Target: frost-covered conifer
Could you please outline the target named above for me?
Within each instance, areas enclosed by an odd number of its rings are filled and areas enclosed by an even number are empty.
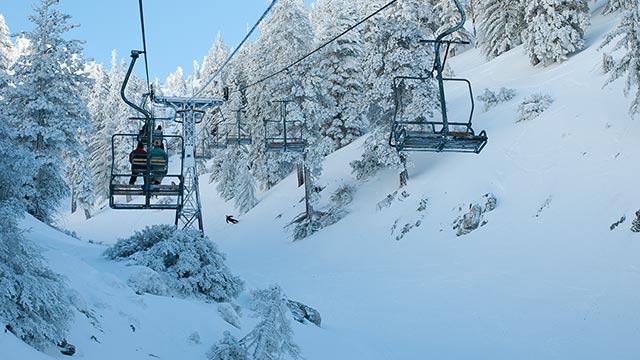
[[[581,50],[584,46],[584,35],[589,23],[589,8],[586,0],[531,0],[526,8],[525,19],[527,26],[524,35],[524,45],[533,66],[541,63],[545,66],[566,60],[568,55]]]
[[[183,96],[187,96],[187,84],[184,77],[183,69],[178,66],[175,72],[169,75],[166,80],[162,88],[162,91],[165,96],[176,96],[180,97]]]
[[[5,73],[7,69],[8,69],[12,62],[14,49],[13,43],[11,41],[9,36],[10,34],[4,18],[2,14],[0,14],[0,74]]]
[[[640,1],[636,0],[629,0],[620,23],[617,28],[607,35],[600,47],[601,48],[610,44],[615,41],[612,51],[626,49],[621,58],[617,59],[614,58],[613,67],[608,73],[610,74],[605,84],[605,86],[626,75],[624,91],[626,97],[631,91],[635,91],[636,95],[630,107],[630,114],[634,115],[640,113]]]
[[[336,148],[340,148],[348,144],[364,133],[367,124],[360,111],[358,104],[363,96],[364,76],[362,65],[364,46],[361,34],[357,31],[351,31],[327,47],[319,54],[311,60],[312,64],[304,78],[304,84],[309,101],[305,105],[305,112],[308,122],[316,122],[320,123],[321,134],[333,140]],[[312,12],[310,16],[314,20],[315,40],[318,46],[340,34],[358,21],[358,13],[351,1],[343,0],[323,0],[313,4]]]
[[[18,228],[17,221],[27,209],[25,198],[31,195],[33,189],[30,185],[34,175],[35,159],[26,146],[16,141],[17,132],[10,125],[2,111],[4,106],[0,96],[0,282],[0,323],[7,325],[8,329],[29,344],[39,349],[52,344],[56,344],[63,340],[73,314],[62,279],[44,266],[39,250],[26,240]]]
[[[225,331],[222,338],[218,344],[213,346],[207,354],[208,360],[251,360],[247,350],[242,342],[237,339],[227,331]]]
[[[460,14],[453,0],[440,0],[435,4],[434,11],[440,16],[440,26],[436,31],[436,35],[443,33],[456,25],[460,20]],[[461,29],[446,37],[445,40],[459,41],[464,42],[472,42],[472,36],[467,29],[463,27]],[[449,54],[451,56],[455,56],[459,49],[467,45],[455,44],[450,47]]]
[[[254,360],[286,359],[286,358],[297,359],[301,357],[300,348],[293,342],[293,331],[291,327],[290,311],[287,305],[287,299],[281,288],[277,284],[265,289],[252,292],[252,309],[261,320],[255,328],[248,335],[243,338],[246,347]]]
[[[364,35],[366,45],[364,67],[367,77],[365,91],[367,96],[361,110],[369,120],[371,133],[365,142],[362,158],[351,163],[357,178],[365,178],[383,168],[393,167],[405,173],[406,158],[392,148],[387,143],[392,124],[394,108],[394,97],[392,81],[395,76],[417,76],[428,77],[433,60],[433,51],[431,46],[420,43],[420,40],[434,38],[431,6],[423,1],[408,0],[397,3],[394,7],[387,9],[385,15],[374,18],[365,26]],[[411,103],[417,111],[410,115],[410,120],[433,112],[437,106],[435,85],[433,81],[414,82],[406,83],[403,95],[405,103]],[[372,1],[365,4],[364,13],[371,13],[385,5],[386,1]]]
[[[272,15],[261,24],[258,39],[248,50],[245,59],[247,59],[246,72],[250,77],[248,82],[252,83],[283,69],[309,52],[313,43],[313,32],[303,0],[283,0],[277,2],[272,9]],[[279,120],[279,104],[272,101],[286,98],[295,93],[296,97],[287,107],[287,121],[305,122],[301,106],[301,98],[305,96],[306,89],[295,85],[285,71],[276,76],[247,89],[246,97],[250,105],[246,114],[252,129],[263,129],[263,120]],[[264,143],[264,131],[253,131],[254,138],[249,157],[256,180],[265,188],[270,188],[291,172],[295,165],[301,161],[299,154],[290,152],[284,153],[266,153]],[[292,78],[300,84],[307,70],[307,64],[302,63],[290,70]]]
[[[86,156],[86,151],[82,151],[74,154],[69,153],[65,154],[65,160],[67,164],[67,173],[68,185],[71,190],[72,204],[72,212],[75,212],[78,206],[83,209],[86,219],[91,218],[91,210],[94,204],[96,197],[94,192],[95,188],[94,180]],[[85,134],[78,134],[85,139]]]
[[[3,198],[0,202],[0,221],[2,225],[0,229],[0,322],[6,325],[8,330],[32,346],[40,350],[47,346],[61,343],[64,339],[74,314],[68,296],[68,291],[61,277],[44,266],[39,250],[21,236],[21,232],[17,229],[15,208],[7,204]]]
[[[236,180],[237,184],[235,190],[234,198],[236,207],[241,214],[245,213],[252,209],[258,202],[258,200],[255,194],[256,190],[256,183],[244,156],[243,156],[238,164],[238,175]]]
[[[34,8],[36,14],[29,17],[36,27],[30,32],[25,33],[25,37],[30,40],[30,47],[28,52],[20,57],[10,68],[13,86],[5,88],[3,95],[7,105],[5,110],[18,132],[18,140],[29,148],[37,158],[36,175],[33,182],[34,192],[29,198],[29,212],[41,220],[50,221],[60,202],[69,192],[63,177],[62,160],[62,151],[82,151],[81,143],[76,135],[79,130],[88,128],[89,116],[83,96],[84,87],[89,83],[87,75],[83,72],[81,60],[82,47],[79,40],[65,40],[62,35],[75,27],[66,21],[71,17],[55,9],[58,0],[41,0]]]
[[[494,58],[514,48],[522,43],[522,34],[526,26],[524,19],[525,7],[527,2],[523,0],[480,0],[477,7],[479,21],[480,43],[483,52],[487,58]]]
[[[632,4],[634,0],[608,0],[603,10],[603,14],[605,15],[613,13],[622,10],[626,8],[628,4]]]
[[[224,41],[221,34],[219,32],[215,40],[204,59],[202,64],[201,75],[202,82],[208,82],[228,57],[230,53],[230,49]],[[219,76],[212,81],[203,92],[204,95],[209,96],[220,96],[222,89],[225,84],[223,76]],[[200,85],[204,87],[204,83]]]

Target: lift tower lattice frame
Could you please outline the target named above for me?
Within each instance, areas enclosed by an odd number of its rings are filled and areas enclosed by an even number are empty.
[[[196,159],[196,124],[201,122],[205,114],[207,109],[219,106],[224,103],[224,99],[214,98],[159,97],[154,97],[153,102],[159,104],[164,105],[173,109],[179,118],[178,122],[182,123],[184,146],[182,164],[183,181],[184,187],[182,198],[179,202],[182,205],[177,209],[176,216],[176,224],[181,223],[183,229],[191,228],[195,228],[196,224],[199,231],[203,233],[203,225]]]

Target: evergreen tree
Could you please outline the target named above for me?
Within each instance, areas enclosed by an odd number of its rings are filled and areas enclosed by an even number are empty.
[[[276,3],[272,10],[271,16],[260,25],[260,33],[256,43],[249,48],[245,58],[247,62],[246,73],[250,74],[249,83],[260,80],[264,77],[280,71],[306,54],[311,50],[313,32],[303,0],[284,0]],[[264,125],[263,120],[279,120],[279,104],[271,101],[286,98],[295,92],[296,100],[288,105],[287,121],[305,122],[301,106],[301,98],[305,96],[303,88],[296,87],[286,73],[282,72],[279,76],[273,77],[247,89],[246,97],[250,106],[247,112],[247,118],[251,120],[250,127],[254,129],[262,129]],[[296,163],[301,161],[299,154],[291,153],[266,153],[264,145],[264,132],[256,132],[250,151],[249,160],[252,164],[252,170],[259,183],[266,188],[270,188],[290,173]],[[294,79],[300,79],[307,69],[304,63],[291,69],[291,74]]]
[[[526,1],[522,0],[480,0],[477,6],[482,52],[489,58],[494,58],[514,48],[522,43],[522,34],[526,26],[524,17]]]
[[[625,49],[626,51],[622,57],[614,60],[613,68],[609,72],[609,77],[606,82],[605,86],[626,75],[624,91],[625,97],[634,89],[636,94],[630,108],[630,115],[640,114],[640,2],[637,0],[630,0],[625,4],[625,9],[620,23],[617,28],[607,35],[600,47],[601,48],[610,44],[616,40],[612,50],[614,52],[618,50]]]
[[[406,158],[390,147],[387,143],[392,124],[394,108],[394,98],[392,81],[395,76],[420,76],[425,78],[430,76],[430,67],[433,62],[433,47],[426,47],[418,40],[434,38],[433,30],[437,25],[432,22],[432,7],[422,1],[414,0],[399,2],[387,11],[387,16],[374,18],[365,26],[364,33],[366,45],[364,70],[367,75],[365,91],[367,95],[366,101],[362,105],[361,110],[369,120],[371,133],[365,142],[362,158],[351,163],[353,170],[357,178],[363,179],[383,168],[392,167],[400,170],[402,174],[406,174]],[[436,89],[433,81],[407,83],[403,92],[404,102],[413,104],[418,111],[412,116],[420,116],[433,113],[437,105]],[[385,5],[384,1],[368,1],[363,10],[365,14],[369,14]]]
[[[62,160],[63,151],[78,152],[83,150],[76,135],[79,130],[87,128],[89,115],[82,95],[84,87],[88,84],[88,76],[82,71],[81,56],[82,48],[79,40],[65,40],[62,35],[77,26],[66,23],[70,16],[56,10],[57,0],[41,0],[39,4],[34,6],[35,15],[29,16],[35,27],[33,31],[25,33],[25,37],[31,42],[28,53],[21,56],[11,67],[13,87],[5,87],[6,111],[18,131],[18,139],[30,149],[35,156],[37,161],[35,178],[33,179],[34,193],[29,199],[29,212],[41,220],[50,222],[61,200],[67,195],[68,189],[63,177]]]
[[[26,197],[32,197],[33,191],[32,183],[36,166],[35,158],[26,145],[17,141],[18,134],[4,112],[5,104],[0,96],[0,225],[0,290],[0,322],[6,325],[6,329],[36,348],[41,349],[48,345],[56,344],[62,341],[68,329],[73,313],[66,294],[68,292],[60,277],[44,266],[39,250],[24,238],[17,222],[27,209]]]
[[[626,5],[634,3],[633,2],[633,0],[608,0],[604,8],[603,13],[605,15],[613,13],[618,11],[623,10],[629,6]]]
[[[66,154],[65,158],[67,165],[67,173],[68,185],[71,190],[72,204],[72,212],[75,212],[78,206],[83,209],[86,219],[91,218],[91,210],[96,200],[95,191],[95,184],[88,161],[86,157],[87,151],[82,151],[75,154],[71,153]],[[86,138],[86,134],[79,134],[82,138]]]
[[[434,11],[440,16],[440,26],[436,31],[436,35],[443,33],[457,25],[461,17],[459,12],[453,0],[440,0],[435,4]],[[468,42],[472,42],[472,34],[464,27],[445,38],[445,40]],[[454,57],[460,48],[464,47],[464,45],[454,44],[450,46],[449,55]]]
[[[249,166],[246,160],[246,156],[242,156],[237,164],[237,173],[235,192],[234,194],[235,206],[242,215],[252,209],[258,202],[256,195],[256,183]]]
[[[175,96],[180,97],[187,96],[187,84],[184,78],[184,74],[182,68],[178,66],[175,72],[169,75],[166,80],[162,89],[162,93],[166,96]]]
[[[265,289],[252,292],[252,309],[261,320],[258,324],[242,341],[246,344],[246,348],[250,353],[253,360],[265,360],[290,358],[297,359],[301,357],[300,350],[298,346],[293,342],[293,331],[291,327],[290,315],[290,311],[287,305],[287,301],[286,296],[279,286],[275,285]]]
[[[224,41],[221,34],[219,32],[215,40],[203,61],[201,72],[201,76],[203,82],[208,82],[219,69],[230,54],[230,50]],[[207,87],[203,92],[204,96],[215,96],[219,97],[224,86],[223,76],[219,76],[210,84]],[[204,87],[204,83],[200,85]]]
[[[11,41],[9,36],[10,34],[4,18],[2,14],[0,14],[0,74],[5,73],[11,64],[13,59],[14,47]],[[2,84],[0,81],[0,85]]]
[[[589,8],[586,0],[531,0],[526,9],[525,21],[528,25],[524,35],[524,42],[525,48],[533,65],[541,63],[545,66],[566,60],[568,55],[584,48],[584,34],[589,24]]]
[[[350,31],[328,46],[322,52],[312,59],[313,62],[304,78],[304,85],[308,100],[305,104],[305,113],[307,122],[319,123],[321,134],[332,139],[335,144],[335,148],[340,148],[350,143],[366,131],[366,121],[363,117],[357,105],[363,95],[364,75],[362,68],[362,59],[364,48],[362,37],[358,31]],[[316,43],[318,46],[335,37],[357,22],[357,10],[349,0],[323,0],[315,3],[311,15],[314,22]]]

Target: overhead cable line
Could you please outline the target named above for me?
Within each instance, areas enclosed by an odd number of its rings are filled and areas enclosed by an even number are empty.
[[[140,15],[141,27],[143,47],[143,51],[145,62],[145,68],[148,91],[151,92],[151,88],[149,87],[151,86],[149,73],[148,58],[146,42],[145,25],[144,20],[143,5],[143,1],[139,0],[139,11]]]
[[[211,77],[205,85],[197,92],[192,96],[190,100],[191,100],[201,94],[213,81],[222,71],[248,39],[259,25],[264,19],[271,10],[275,4],[277,0],[273,0],[256,23],[254,25],[241,42],[234,50],[230,55],[220,67]]]
[[[305,55],[289,65],[255,82],[241,88],[233,91],[233,92],[242,91],[259,84],[272,78],[284,72],[286,72],[291,68],[297,65],[329,45],[343,36],[369,20],[373,17],[384,11],[395,3],[397,2],[397,0],[393,0],[388,3],[376,11],[366,17],[357,23],[348,28],[338,35],[331,39],[327,41],[317,48],[309,53]]]

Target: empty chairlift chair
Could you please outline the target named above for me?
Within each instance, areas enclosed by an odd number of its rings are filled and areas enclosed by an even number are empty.
[[[442,39],[463,27],[465,20],[465,14],[459,0],[454,0],[462,19],[457,25],[441,34],[434,40],[421,41],[434,44],[435,58],[433,68],[429,76],[400,76],[393,78],[395,105],[394,117],[388,144],[400,151],[462,152],[479,153],[487,143],[488,138],[484,130],[476,134],[472,127],[474,104],[471,84],[467,79],[443,77],[443,70],[447,59],[441,60],[440,48],[442,44],[446,44],[446,55],[451,44],[460,42],[444,40]],[[409,82],[415,82],[417,87],[427,87],[432,86],[434,80],[436,82],[441,115],[441,119],[428,120],[424,117],[417,117],[410,119],[403,100],[403,90]],[[448,116],[445,95],[445,82],[463,84],[470,97],[470,108],[468,120],[464,122],[450,122]]]

